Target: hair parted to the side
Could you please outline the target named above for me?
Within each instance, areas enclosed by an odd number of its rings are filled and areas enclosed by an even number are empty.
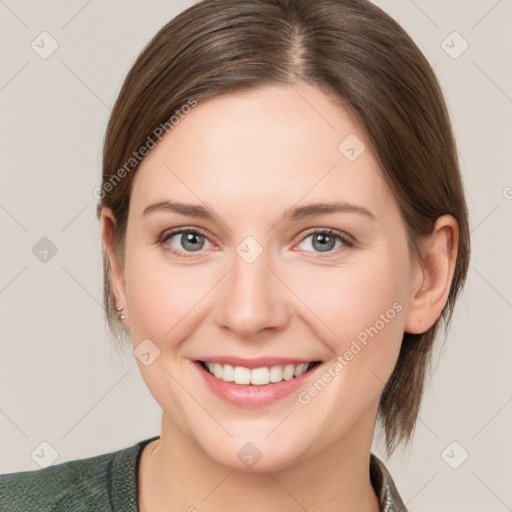
[[[102,184],[98,214],[102,206],[111,208],[116,220],[114,231],[116,247],[120,260],[124,264],[124,247],[131,190],[138,163],[133,161],[133,154],[149,140],[157,141],[154,132],[192,99],[198,101],[233,91],[270,85],[307,83],[318,87],[348,108],[363,130],[400,207],[407,229],[411,249],[416,252],[420,240],[431,233],[436,219],[450,213],[459,224],[459,239],[457,263],[447,303],[440,319],[424,334],[404,334],[398,361],[380,399],[379,416],[385,431],[387,453],[391,454],[399,443],[411,440],[419,410],[426,372],[429,367],[434,339],[441,320],[448,327],[456,300],[465,280],[469,263],[470,245],[468,218],[454,137],[442,92],[428,61],[404,30],[382,10],[365,0],[203,0],[180,14],[161,29],[140,54],[124,81],[108,124],[104,147]],[[129,333],[116,317],[107,253],[103,249],[104,275],[104,298],[108,324],[116,338],[121,342]],[[123,167],[122,178],[112,187],[112,179]]]

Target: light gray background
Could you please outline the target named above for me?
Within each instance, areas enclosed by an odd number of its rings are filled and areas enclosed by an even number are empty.
[[[160,411],[141,378],[131,353],[121,357],[113,349],[104,325],[99,230],[92,191],[99,184],[102,142],[108,117],[123,78],[143,46],[165,22],[193,3],[189,1],[79,0],[66,1],[0,0],[0,106],[1,167],[0,214],[2,241],[0,272],[0,311],[2,342],[0,385],[0,473],[38,469],[34,452],[41,454],[40,442],[47,441],[58,453],[57,463],[116,450],[160,433]],[[512,1],[379,0],[377,4],[393,16],[410,34],[433,65],[446,96],[455,129],[468,197],[473,237],[473,256],[466,290],[459,303],[446,347],[435,354],[433,375],[424,400],[411,450],[397,451],[389,462],[378,440],[373,451],[386,462],[410,511],[512,511],[512,452],[511,319],[512,298],[510,216],[512,208],[511,142],[512,106],[511,41]],[[49,32],[60,47],[45,60],[30,47],[43,30]],[[44,263],[31,250],[42,237],[50,238],[58,252]],[[453,31],[457,31],[470,45],[457,59],[447,54],[463,48]],[[449,466],[461,462],[465,449],[470,457],[456,469]]]

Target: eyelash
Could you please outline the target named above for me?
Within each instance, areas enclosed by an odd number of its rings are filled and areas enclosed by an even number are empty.
[[[331,228],[314,228],[305,234],[298,242],[302,242],[312,235],[319,233],[335,237],[342,242],[343,246],[338,248],[338,249],[327,252],[325,256],[320,253],[314,253],[313,258],[328,258],[344,247],[349,248],[353,247],[355,244],[352,240],[341,232],[338,231]],[[199,228],[178,228],[162,235],[158,243],[167,251],[180,258],[194,257],[197,254],[178,251],[165,244],[170,238],[179,234],[188,233],[198,234],[209,240],[207,234]]]

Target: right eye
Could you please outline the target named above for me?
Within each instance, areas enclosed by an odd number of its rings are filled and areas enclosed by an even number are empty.
[[[203,249],[206,241],[211,244],[205,234],[196,228],[192,229],[183,228],[179,228],[166,233],[160,242],[163,247],[179,257],[190,257]]]

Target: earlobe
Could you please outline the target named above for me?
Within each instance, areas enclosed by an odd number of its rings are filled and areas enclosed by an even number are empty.
[[[432,327],[440,316],[447,302],[457,258],[458,238],[458,226],[456,220],[450,215],[444,215],[436,221],[432,234],[423,242],[422,247],[421,261],[417,262],[418,270],[413,276],[412,288],[407,306],[404,330],[409,333],[420,334],[425,332]]]
[[[110,267],[110,279],[116,303],[116,309],[119,320],[127,326],[126,322],[128,317],[125,282],[124,275],[124,270],[117,253],[114,236],[115,218],[110,208],[102,207],[100,214],[100,220],[102,240],[105,252],[108,258]]]

